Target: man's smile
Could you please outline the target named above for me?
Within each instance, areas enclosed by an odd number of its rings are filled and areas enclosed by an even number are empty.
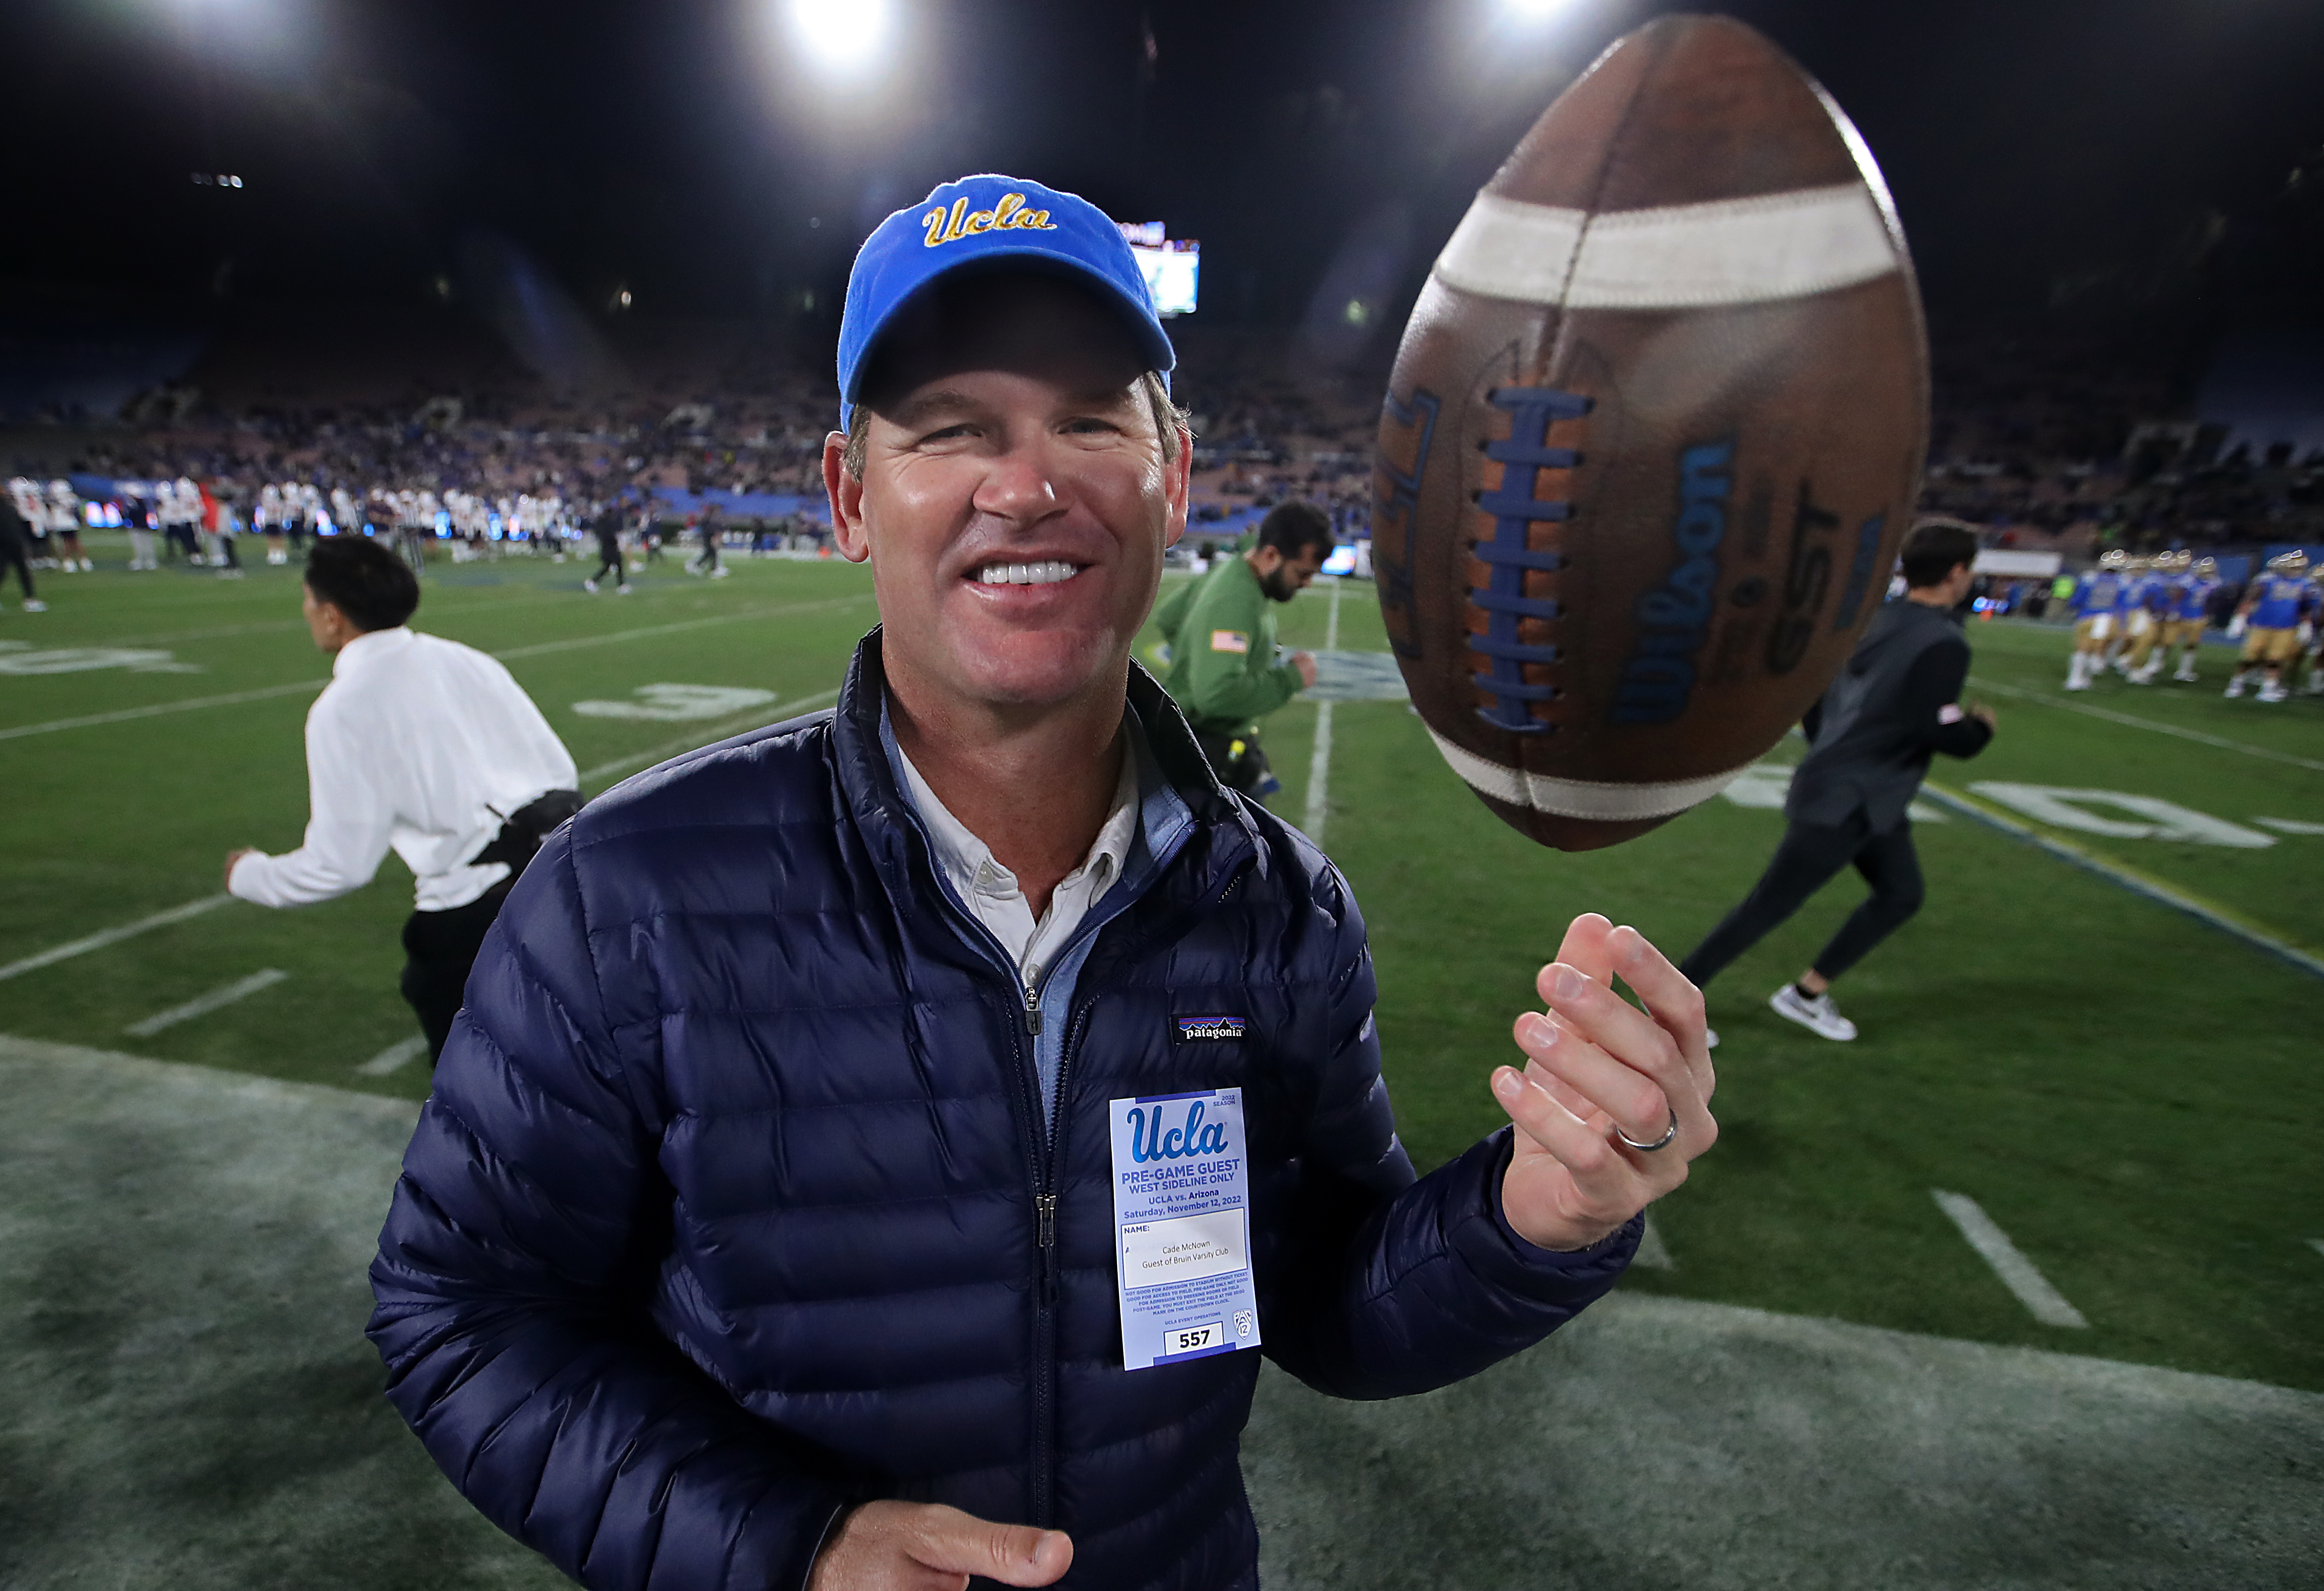
[[[982,585],[1019,585],[1041,586],[1059,584],[1071,579],[1085,567],[1065,560],[1053,560],[1030,562],[997,562],[985,565],[972,571],[969,577],[972,582]]]

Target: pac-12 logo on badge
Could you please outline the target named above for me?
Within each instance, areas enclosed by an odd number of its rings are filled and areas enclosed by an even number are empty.
[[[1259,1346],[1260,1336],[1250,1253],[1247,1157],[1240,1089],[1227,1088],[1110,1101],[1120,1308],[1125,1368],[1134,1370]]]

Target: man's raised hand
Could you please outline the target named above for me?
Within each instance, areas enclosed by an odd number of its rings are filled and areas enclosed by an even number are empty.
[[[819,1555],[809,1578],[808,1591],[964,1591],[973,1574],[1009,1586],[1032,1587],[1052,1585],[1066,1572],[1074,1557],[1071,1540],[1064,1532],[989,1522],[948,1506],[876,1500],[853,1510]]]
[[[1517,1019],[1514,1036],[1527,1058],[1523,1071],[1504,1066],[1492,1076],[1492,1091],[1518,1129],[1501,1190],[1505,1216],[1516,1232],[1541,1248],[1572,1252],[1601,1240],[1686,1179],[1688,1162],[1715,1142],[1718,1128],[1707,1107],[1715,1085],[1700,992],[1633,928],[1613,928],[1602,915],[1584,914],[1572,921],[1555,962],[1542,968],[1536,983],[1549,1014],[1526,1013]],[[1641,998],[1643,1012],[1613,993],[1616,976]]]

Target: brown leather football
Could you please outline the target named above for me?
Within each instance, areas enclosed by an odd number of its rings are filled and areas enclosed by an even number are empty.
[[[1729,18],[1674,15],[1625,36],[1550,106],[1475,200],[1436,261],[1401,342],[1379,430],[1372,558],[1388,631],[1416,707],[1449,763],[1496,813],[1543,843],[1573,851],[1630,838],[1711,797],[1777,741],[1825,689],[1883,599],[1919,483],[1927,425],[1927,356],[1917,291],[1893,205],[1868,149],[1823,90],[1760,34]]]

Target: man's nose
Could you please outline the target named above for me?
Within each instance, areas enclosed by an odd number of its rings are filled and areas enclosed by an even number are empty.
[[[1028,522],[1043,519],[1061,506],[1057,476],[1043,449],[1037,443],[1013,445],[992,457],[971,500],[978,511],[1011,521]]]

